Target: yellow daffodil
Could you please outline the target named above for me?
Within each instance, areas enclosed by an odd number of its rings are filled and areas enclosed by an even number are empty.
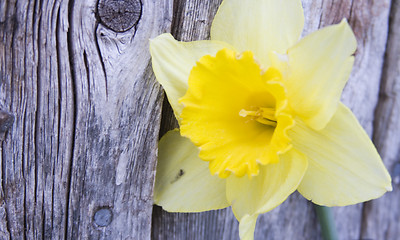
[[[211,27],[211,40],[184,43],[177,41],[169,34],[163,34],[152,40],[150,47],[154,72],[158,81],[163,86],[180,125],[180,130],[170,131],[160,140],[154,199],[156,204],[171,212],[196,212],[231,207],[240,224],[239,230],[241,239],[252,239],[257,217],[279,205],[296,189],[306,198],[319,205],[332,206],[350,205],[379,197],[392,189],[390,177],[372,143],[350,110],[340,102],[341,93],[351,71],[356,47],[356,39],[346,20],[338,24],[321,29],[299,40],[304,22],[302,6],[300,0],[225,0],[220,7]]]

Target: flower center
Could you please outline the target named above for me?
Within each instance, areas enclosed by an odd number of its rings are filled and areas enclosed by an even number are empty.
[[[291,147],[289,138],[285,132],[294,125],[294,121],[288,108],[285,88],[279,71],[273,68],[263,71],[254,59],[253,54],[248,51],[239,55],[227,48],[219,51],[215,57],[209,55],[202,57],[192,70],[189,79],[189,88],[185,95],[179,100],[184,106],[181,116],[181,134],[189,138],[200,150],[199,157],[205,161],[209,161],[210,172],[224,179],[232,173],[239,178],[246,174],[250,177],[258,174],[260,165],[279,162],[279,156]]]
[[[277,120],[275,116],[275,109],[273,108],[267,108],[259,107],[258,110],[254,111],[248,111],[244,109],[241,109],[239,113],[239,116],[244,117],[250,117],[250,119],[269,126],[276,127],[277,125]]]

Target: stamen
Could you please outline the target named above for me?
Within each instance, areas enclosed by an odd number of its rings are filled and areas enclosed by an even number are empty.
[[[275,116],[275,109],[273,108],[258,108],[258,110],[256,111],[248,111],[244,109],[242,109],[239,111],[239,115],[242,117],[251,117],[252,120],[256,120],[258,122],[269,126],[276,127],[277,123],[277,120]]]

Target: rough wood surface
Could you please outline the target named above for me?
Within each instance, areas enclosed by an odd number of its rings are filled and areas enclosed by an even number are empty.
[[[380,91],[380,100],[375,112],[374,127],[374,141],[392,177],[393,183],[393,192],[387,194],[381,198],[365,204],[363,219],[363,226],[361,238],[365,239],[398,239],[400,235],[400,119],[400,27],[400,0],[393,0],[392,5],[390,19],[390,28],[381,84]]]
[[[107,18],[99,20],[97,0],[68,1],[0,0],[0,109],[15,115],[15,123],[1,140],[0,171],[0,239],[151,239],[152,192],[156,159],[156,148],[159,131],[162,93],[152,74],[148,49],[148,39],[169,30],[172,14],[172,0],[141,0],[134,11],[122,11],[125,7],[118,6],[121,15],[141,12],[135,19],[129,16],[120,20],[132,21],[123,24],[123,32],[116,32],[106,27]],[[107,1],[100,8],[118,3],[118,1]]]
[[[163,96],[160,86],[154,81],[148,49],[148,39],[170,30],[177,39],[188,41],[208,38],[212,20],[222,0],[98,0],[0,0],[0,239],[225,239],[238,239],[238,224],[230,209],[193,214],[169,213],[152,204],[152,193],[161,107],[162,111],[161,135],[177,125],[167,101],[161,105]],[[302,0],[306,21],[304,35],[330,24],[337,23],[344,17],[348,18],[357,38],[358,46],[353,73],[345,89],[342,100],[350,107],[373,138],[394,180],[394,191],[382,198],[368,203],[335,209],[335,213],[340,239],[397,239],[400,234],[400,164],[399,160],[400,132],[400,77],[400,0],[363,1],[349,0]],[[320,239],[320,231],[312,205],[296,192],[279,207],[259,218],[256,229],[256,239]]]

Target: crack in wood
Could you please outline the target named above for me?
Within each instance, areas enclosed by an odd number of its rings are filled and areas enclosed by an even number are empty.
[[[67,31],[67,49],[71,79],[72,102],[73,108],[72,115],[73,113],[71,131],[71,140],[70,145],[71,153],[69,161],[67,181],[65,189],[66,193],[65,202],[65,212],[64,222],[65,220],[64,238],[69,238],[70,236],[68,234],[70,230],[71,235],[73,235],[73,228],[74,230],[73,221],[70,226],[70,213],[74,212],[70,208],[72,186],[72,168],[74,164],[75,140],[76,136],[77,118],[77,113],[78,109],[77,104],[77,94],[75,64],[73,44],[73,35],[72,31],[73,21],[73,8],[76,0],[70,0],[68,3],[68,21],[69,27]]]
[[[48,33],[44,33],[42,27],[43,15],[40,9],[43,9],[44,0],[40,0],[35,2],[35,7],[38,11],[37,18],[35,22],[34,32],[36,32],[37,40],[36,50],[37,55],[36,74],[36,84],[35,101],[34,108],[35,106],[34,119],[34,131],[33,135],[34,157],[35,159],[34,164],[34,193],[32,197],[34,198],[34,207],[33,216],[41,216],[34,221],[33,221],[32,225],[36,230],[35,237],[43,238],[44,221],[43,204],[43,188],[40,180],[43,175],[39,177],[40,169],[44,159],[42,153],[38,149],[42,150],[40,143],[41,138],[44,133],[44,127],[42,124],[41,117],[43,113],[42,108],[46,107],[46,102],[41,100],[46,97],[43,94],[42,82],[47,80],[42,80],[42,76],[41,72],[43,67],[42,56],[43,45],[45,45],[45,35]],[[24,239],[26,238],[26,234],[24,230]],[[28,196],[24,196],[25,199]]]
[[[105,88],[106,98],[108,101],[108,82],[106,69],[105,65],[101,51],[99,43],[98,35],[97,33],[99,26],[99,21],[96,21],[94,34],[96,50],[99,57],[99,58],[104,75],[105,83]]]

